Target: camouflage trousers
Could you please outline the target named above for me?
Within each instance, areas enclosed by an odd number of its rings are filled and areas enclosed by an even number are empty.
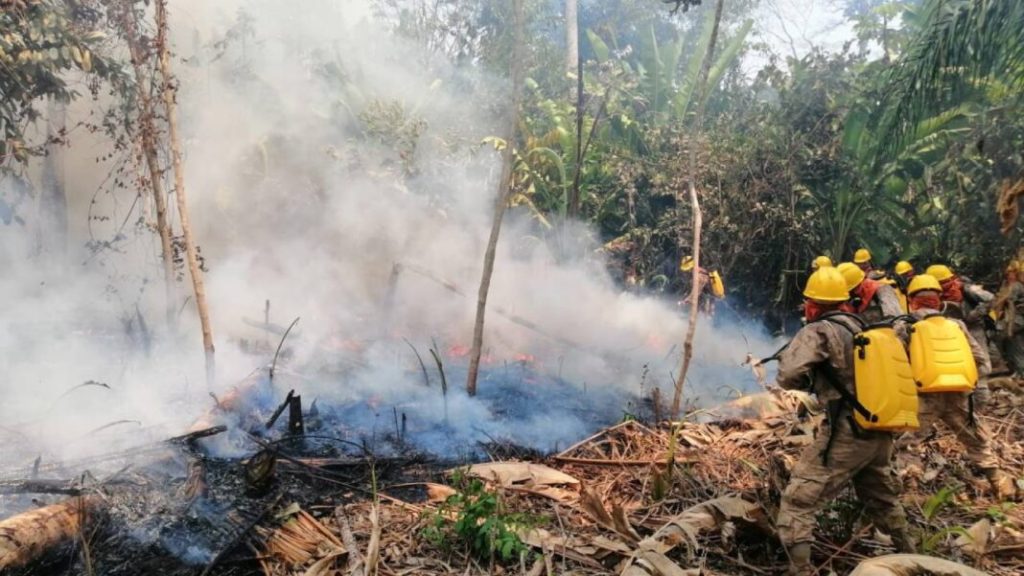
[[[966,456],[975,466],[984,471],[998,469],[999,462],[992,451],[989,440],[989,431],[980,421],[972,425],[970,419],[968,394],[959,393],[919,394],[919,417],[920,429],[909,435],[908,443],[920,442],[932,434],[932,427],[940,423],[954,433],[958,440],[966,449]]]
[[[826,423],[819,427],[815,441],[805,450],[792,473],[790,481],[783,494],[777,522],[778,533],[781,541],[787,548],[799,543],[812,541],[817,514],[826,504],[835,499],[851,481],[857,494],[865,508],[865,512],[879,529],[891,534],[904,534],[907,526],[906,516],[899,499],[900,485],[890,468],[893,450],[893,434],[864,431],[856,435],[844,412],[835,425],[827,460],[823,462],[823,454],[829,443],[830,428]]]

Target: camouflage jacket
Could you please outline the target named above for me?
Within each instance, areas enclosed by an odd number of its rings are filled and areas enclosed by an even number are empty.
[[[832,313],[806,325],[798,332],[788,346],[780,355],[776,384],[783,389],[798,389],[811,391],[823,402],[839,399],[840,395],[833,385],[840,385],[853,394],[854,386],[853,334],[861,331],[861,326],[853,319],[846,315]]]
[[[942,315],[952,319],[961,320],[970,328],[985,327],[985,318],[992,306],[995,296],[980,285],[975,283],[969,278],[961,276],[963,298],[962,302],[943,301]]]
[[[863,320],[868,324],[880,323],[884,320],[898,316],[902,314],[902,310],[895,290],[892,286],[885,284],[881,284],[877,289],[872,300],[868,306],[860,315]]]

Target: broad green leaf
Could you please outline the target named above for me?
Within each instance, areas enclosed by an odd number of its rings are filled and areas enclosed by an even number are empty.
[[[608,61],[610,55],[610,51],[606,43],[591,29],[587,29],[586,32],[587,37],[599,63],[604,63]]]

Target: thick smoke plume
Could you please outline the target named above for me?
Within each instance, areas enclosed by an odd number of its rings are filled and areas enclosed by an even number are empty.
[[[98,143],[80,134],[66,152],[72,236],[68,253],[39,249],[41,231],[31,223],[31,200],[23,205],[29,224],[1,226],[4,279],[0,286],[0,370],[6,382],[0,417],[13,463],[76,457],[177,434],[236,382],[270,361],[280,336],[260,329],[269,300],[269,323],[284,326],[300,316],[280,363],[302,376],[290,380],[310,402],[344,411],[351,434],[368,436],[393,431],[392,412],[408,413],[410,442],[451,456],[488,437],[509,439],[546,449],[563,447],[625,413],[645,410],[636,398],[658,386],[668,398],[685,324],[673,303],[625,292],[609,278],[596,241],[582,225],[552,235],[525,211],[513,211],[502,234],[485,333],[486,361],[479,400],[465,397],[461,355],[471,339],[475,297],[499,170],[498,155],[484,139],[496,135],[508,97],[507,81],[451,65],[387,34],[361,2],[221,0],[171,4],[192,217],[205,262],[217,345],[219,384],[211,391],[204,384],[199,332],[186,280],[179,284],[180,328],[175,335],[164,329],[158,242],[149,230],[123,226],[148,210],[146,197],[134,204],[125,192],[94,194],[112,164],[94,162]],[[687,396],[705,404],[756,386],[740,363],[748,350],[762,354],[773,348],[756,324],[718,321],[701,324]],[[449,372],[447,397],[429,349],[434,346]],[[88,239],[112,243],[98,250],[82,248]],[[275,389],[267,399],[271,407],[288,389]],[[427,386],[413,347],[424,360],[430,382]],[[534,330],[508,319],[512,316],[532,322]],[[459,286],[461,296],[436,280]]]

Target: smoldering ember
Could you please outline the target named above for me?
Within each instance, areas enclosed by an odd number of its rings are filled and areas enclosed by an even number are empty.
[[[1014,575],[1024,573],[1024,271],[1018,201],[1024,194],[1024,0],[508,0],[7,0],[0,7],[0,574],[18,576],[329,575]]]

